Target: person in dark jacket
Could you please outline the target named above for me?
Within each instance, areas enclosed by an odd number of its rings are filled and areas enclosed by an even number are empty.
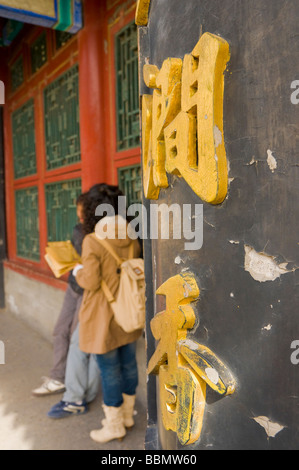
[[[53,336],[53,363],[48,377],[44,377],[41,386],[32,391],[34,396],[47,396],[53,394],[60,393],[65,390],[65,378],[66,364],[70,341],[72,335],[75,330],[78,323],[78,316],[83,296],[84,291],[78,284],[71,271],[68,280],[68,286],[66,291],[62,308],[54,329]],[[78,219],[79,223],[73,228],[72,243],[77,252],[81,257],[82,245],[85,233],[83,229],[85,207],[87,206],[87,196],[85,192],[78,197],[76,202]]]

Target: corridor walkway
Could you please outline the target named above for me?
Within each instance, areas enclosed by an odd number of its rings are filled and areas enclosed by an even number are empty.
[[[47,374],[51,365],[52,355],[52,345],[21,320],[8,312],[0,309],[0,339],[5,345],[5,364],[0,366],[0,450],[121,450],[143,450],[146,427],[146,385],[144,339],[140,339],[138,343],[139,384],[136,402],[135,426],[126,436],[122,442],[114,441],[102,446],[92,441],[89,436],[90,430],[100,427],[100,423],[103,416],[101,404],[101,389],[98,397],[90,406],[88,414],[57,420],[52,420],[46,416],[51,406],[60,400],[63,395],[57,395],[40,398],[31,396],[31,390],[40,384],[41,377]]]

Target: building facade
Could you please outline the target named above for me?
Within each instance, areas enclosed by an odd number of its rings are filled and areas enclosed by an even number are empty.
[[[83,2],[41,2],[38,13],[33,1],[31,11],[23,12],[0,5],[1,31],[1,79],[5,86],[5,104],[3,108],[3,149],[5,173],[6,251],[2,258],[6,307],[24,317],[47,336],[50,336],[58,314],[66,285],[66,278],[56,280],[50,271],[44,258],[46,242],[70,239],[76,220],[76,197],[96,183],[105,182],[119,185],[126,195],[128,203],[141,200],[140,142],[139,119],[137,28],[135,21],[136,1],[90,0]],[[54,19],[49,18],[52,4]],[[42,11],[43,3],[47,3],[46,10]]]
[[[0,240],[0,280],[4,282],[6,308],[24,317],[50,338],[62,301],[67,279],[54,279],[43,257],[47,241],[67,239],[76,220],[75,201],[79,193],[102,181],[119,185],[127,196],[127,203],[143,201],[143,240],[146,275],[146,320],[148,420],[145,449],[194,450],[219,449],[298,449],[298,377],[299,357],[298,300],[298,125],[299,83],[296,69],[298,45],[298,0],[256,0],[183,0],[91,0],[62,2],[58,0],[40,2],[39,11],[16,11],[14,0],[0,3],[1,32],[0,79],[5,85],[5,104],[1,109],[0,158],[0,207]]]

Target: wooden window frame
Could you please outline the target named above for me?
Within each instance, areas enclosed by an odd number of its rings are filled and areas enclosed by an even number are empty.
[[[45,133],[44,124],[44,104],[43,93],[45,88],[53,81],[68,70],[78,64],[78,43],[75,37],[57,51],[53,47],[55,39],[55,31],[46,29],[48,61],[32,75],[31,71],[30,46],[44,29],[39,27],[33,27],[15,51],[9,65],[15,62],[22,53],[24,62],[24,82],[20,87],[13,91],[9,88],[4,109],[4,122],[6,161],[5,172],[7,224],[8,241],[7,246],[8,258],[5,262],[5,266],[17,272],[55,287],[65,290],[66,286],[66,277],[56,280],[43,257],[47,243],[47,221],[45,188],[47,184],[76,179],[82,179],[82,168],[81,161],[70,165],[52,170],[47,170],[46,165]],[[18,109],[31,98],[34,100],[34,110],[37,174],[15,179],[14,176],[13,159],[12,128],[11,117],[13,112]],[[39,232],[40,261],[34,261],[23,258],[17,255],[15,204],[15,190],[38,186]]]
[[[117,14],[112,14],[108,20],[108,62],[106,78],[105,82],[108,92],[106,96],[106,105],[109,112],[109,118],[106,123],[107,147],[107,173],[111,175],[111,180],[113,184],[118,184],[118,168],[142,163],[141,162],[141,145],[124,150],[117,150],[117,135],[116,96],[116,78],[115,49],[115,38],[117,34],[129,24],[135,20],[135,13],[136,5],[134,2],[127,9],[124,7],[117,10]]]

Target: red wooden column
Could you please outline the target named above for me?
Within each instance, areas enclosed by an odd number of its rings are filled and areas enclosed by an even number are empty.
[[[92,185],[97,183],[106,181],[107,177],[105,165],[105,157],[106,149],[104,128],[105,130],[104,79],[104,67],[105,61],[104,42],[105,20],[106,11],[105,8],[105,2],[100,2],[97,0],[89,0],[84,3],[84,28],[78,33],[79,61],[79,96],[80,118],[81,157],[82,163],[82,190],[85,191]]]

